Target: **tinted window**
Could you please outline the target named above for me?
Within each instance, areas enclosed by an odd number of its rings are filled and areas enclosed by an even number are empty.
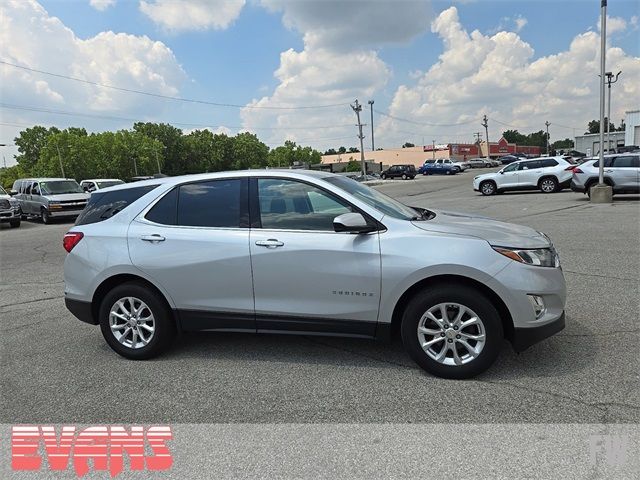
[[[542,167],[554,167],[558,165],[558,162],[554,159],[546,159],[541,161]]]
[[[613,162],[613,167],[631,168],[635,168],[640,167],[639,157],[635,156],[622,156],[620,157],[616,157]]]
[[[223,227],[236,228],[240,227],[240,213],[241,179],[222,179],[183,185],[179,187],[178,210],[177,224],[184,226]]]
[[[157,185],[149,185],[147,186],[125,189],[109,192],[99,192],[93,193],[89,199],[88,204],[78,217],[76,221],[76,225],[85,225],[100,222],[114,216],[145,194],[157,187]]]
[[[50,181],[40,182],[41,189],[43,194],[62,194],[79,193],[83,193],[82,188],[75,181],[71,180],[63,180],[61,181]]]
[[[31,194],[32,184],[28,184],[25,190],[25,194]]]
[[[511,163],[513,164],[510,164],[501,171],[505,172],[511,172],[517,170],[520,164],[516,163]]]
[[[278,229],[333,231],[333,219],[338,216],[353,211],[346,204],[324,191],[313,186],[300,182],[281,179],[258,179],[258,191],[261,223],[263,228]]]
[[[604,166],[607,167],[611,167],[613,162],[613,157],[609,157],[604,159]],[[599,168],[599,161],[598,159],[595,163],[594,161],[593,167]]]
[[[153,222],[166,225],[175,225],[177,221],[177,210],[178,188],[174,188],[157,202],[146,215],[145,218]]]
[[[539,161],[529,161],[525,162],[521,162],[519,165],[519,170],[523,170],[527,169],[529,170],[542,167],[541,166],[541,162]]]
[[[104,181],[96,182],[98,187],[102,189],[105,188],[116,185],[123,184],[124,182],[119,180],[116,180],[112,181]]]

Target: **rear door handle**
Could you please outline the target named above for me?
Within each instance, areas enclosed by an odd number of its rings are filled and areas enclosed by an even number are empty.
[[[149,242],[160,242],[165,240],[165,237],[162,236],[158,234],[154,234],[150,235],[145,235],[141,236],[141,240]]]
[[[604,172],[611,173],[614,171],[612,170],[604,170]]]
[[[270,239],[266,240],[260,240],[255,242],[256,246],[261,246],[269,248],[275,248],[284,246],[284,243],[275,239]]]

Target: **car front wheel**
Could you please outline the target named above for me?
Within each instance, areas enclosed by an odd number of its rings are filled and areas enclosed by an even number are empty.
[[[387,177],[387,175],[383,173],[380,178],[383,180],[385,180]]]
[[[41,220],[43,224],[50,224],[51,222],[51,218],[49,212],[44,208],[42,208],[41,211]]]
[[[486,182],[482,182],[480,186],[480,190],[483,195],[488,196],[492,195],[496,193],[497,188],[495,183],[491,181],[484,181]]]
[[[403,343],[409,355],[421,368],[434,375],[445,378],[454,379],[471,378],[487,370],[494,362],[500,351],[504,336],[502,325],[498,312],[490,301],[481,293],[472,288],[460,285],[443,285],[425,291],[415,296],[408,305],[404,313],[401,326],[401,331]]]
[[[160,354],[167,349],[175,335],[176,329],[168,307],[163,298],[149,288],[137,283],[125,283],[116,287],[105,296],[101,304],[99,312],[99,322],[103,336],[108,344],[115,352],[128,359],[139,360],[152,358]]]

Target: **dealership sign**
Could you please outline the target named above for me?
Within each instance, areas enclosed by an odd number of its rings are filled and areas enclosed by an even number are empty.
[[[125,457],[128,457],[128,469],[132,471],[161,471],[170,469],[173,463],[173,458],[165,442],[173,439],[171,429],[167,426],[132,426],[128,428],[123,426],[93,426],[81,429],[74,426],[55,427],[51,426],[24,425],[12,427],[11,444],[11,466],[14,471],[66,471],[72,467],[79,478],[91,471],[108,471],[112,478],[120,474],[125,468]]]

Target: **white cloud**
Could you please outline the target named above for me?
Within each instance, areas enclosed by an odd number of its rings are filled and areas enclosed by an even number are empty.
[[[308,142],[315,139],[314,146],[333,146],[338,141],[355,146],[357,142],[354,113],[346,103],[357,98],[364,104],[384,88],[392,74],[391,70],[379,57],[376,48],[388,44],[406,43],[428,28],[429,10],[426,1],[370,2],[365,5],[360,2],[322,1],[262,0],[262,4],[273,11],[282,11],[284,25],[303,34],[304,49],[300,51],[290,49],[280,54],[280,65],[274,74],[279,83],[271,94],[252,101],[241,113],[243,124],[248,129],[269,127],[290,128],[285,139]],[[250,107],[327,105],[345,103],[339,107],[291,111],[256,109]],[[268,143],[284,140],[282,131],[266,134],[259,130]],[[305,126],[332,126],[329,128],[304,130]],[[368,113],[363,111],[363,122],[366,122]]]
[[[627,21],[621,17],[617,17],[607,16],[606,31],[607,29],[607,36],[611,35],[611,34],[624,31],[627,27]],[[598,21],[596,26],[599,33],[601,30],[601,16],[599,16]],[[631,20],[633,21],[633,16]]]
[[[212,29],[223,30],[230,26],[238,17],[245,4],[245,0],[140,0],[140,10],[154,22],[167,30],[175,32]]]
[[[521,16],[518,16],[514,19],[516,27],[516,32],[519,32],[527,25],[528,21],[527,19]]]
[[[521,15],[517,15],[513,17],[507,17],[509,16],[502,17],[500,21],[496,27],[489,30],[487,33],[492,34],[505,30],[511,30],[517,33],[521,31],[528,23],[527,19]]]
[[[186,76],[171,50],[164,44],[145,37],[107,31],[86,39],[79,38],[56,17],[52,16],[35,0],[10,0],[0,3],[0,16],[4,25],[0,32],[0,59],[10,63],[112,85],[166,95],[176,95]],[[163,112],[168,103],[147,97],[84,84],[73,81],[39,74],[0,64],[0,81],[3,103],[69,111],[78,111],[99,115],[109,112],[113,115],[145,119]],[[3,122],[33,122],[44,123],[52,120],[59,124],[70,120],[77,124],[91,125],[90,120],[31,112],[2,109]],[[2,131],[5,139],[14,133]]]
[[[425,123],[451,124],[474,120],[471,124],[454,127],[424,127],[425,135],[430,131],[444,132],[444,140],[447,135],[466,134],[470,140],[479,126],[479,120],[485,113],[490,117],[515,126],[526,133],[543,129],[546,119],[552,123],[550,130],[553,138],[571,137],[574,132],[559,125],[576,127],[576,133],[582,133],[588,121],[598,117],[599,34],[592,31],[577,35],[565,51],[534,59],[534,49],[515,33],[502,31],[490,36],[474,31],[470,33],[461,25],[455,6],[440,13],[432,24],[432,29],[444,42],[444,51],[437,62],[413,85],[401,85],[395,93],[390,109],[392,115]],[[610,47],[607,54],[607,69],[614,71],[622,70],[624,77],[612,91],[612,119],[622,118],[624,111],[636,106],[640,93],[640,59],[628,55],[620,48]],[[382,139],[400,139],[402,135],[394,133],[408,125],[385,118],[376,134]],[[500,132],[510,127],[490,121],[490,138],[496,141]]]
[[[116,0],[90,0],[90,5],[97,10],[102,11],[103,11],[112,6],[116,4]]]

